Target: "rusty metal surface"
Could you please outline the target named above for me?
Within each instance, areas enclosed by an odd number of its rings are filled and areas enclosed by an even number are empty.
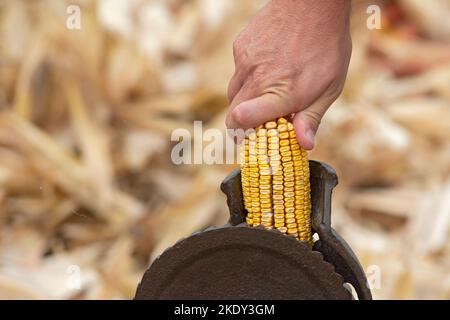
[[[244,208],[244,202],[242,190],[241,179],[241,173],[240,169],[236,169],[225,178],[222,183],[220,187],[222,191],[227,197],[227,203],[229,210],[230,217],[229,222],[232,225],[237,225],[245,222],[246,212]]]
[[[227,202],[230,212],[229,225],[222,228],[212,228],[182,240],[161,255],[146,272],[137,290],[136,299],[352,299],[350,294],[342,283],[347,282],[353,285],[359,299],[372,299],[364,272],[356,256],[348,245],[331,226],[331,194],[338,181],[335,171],[329,165],[310,160],[312,211],[312,227],[319,237],[312,250],[303,243],[275,231],[269,231],[262,228],[250,228],[246,226],[240,177],[240,170],[235,170],[222,182],[221,189],[227,196]]]
[[[342,275],[345,281],[353,285],[360,300],[371,300],[372,296],[370,290],[367,285],[367,280],[363,269],[359,261],[349,245],[331,226],[331,210],[332,190],[338,183],[338,179],[335,170],[326,164],[314,161],[310,161],[310,175],[311,187],[312,209],[312,226],[319,236],[319,241],[316,242],[313,249],[319,251],[323,254],[325,260],[333,264],[337,272]]]
[[[146,273],[137,291],[136,299],[329,299],[350,299],[351,295],[343,285],[343,278],[335,273],[332,265],[324,261],[320,253],[312,251],[307,245],[276,231],[269,231],[257,228],[250,228],[241,225],[212,229],[199,233],[181,241],[164,253]]]
[[[314,250],[321,252],[326,260],[334,266],[339,274],[343,276],[344,280],[352,285],[357,293],[359,299],[366,300],[372,299],[371,292],[367,285],[367,280],[363,269],[353,251],[343,238],[331,227],[331,204],[332,190],[338,184],[338,180],[335,170],[328,165],[317,161],[310,161],[310,174],[311,190],[312,212],[312,228],[319,236],[320,240],[315,243]],[[227,201],[230,212],[230,218],[229,222],[233,225],[239,224],[245,221],[246,212],[243,207],[243,202],[240,178],[240,170],[236,169],[223,182],[221,186],[222,191],[227,195]]]

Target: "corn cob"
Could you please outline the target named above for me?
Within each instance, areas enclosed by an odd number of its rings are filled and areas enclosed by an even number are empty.
[[[241,170],[244,205],[247,212],[246,221],[248,225],[255,227],[261,225],[267,229],[275,228],[285,234],[293,235],[298,239],[312,244],[311,223],[311,207],[309,173],[309,164],[306,151],[299,146],[292,123],[284,118],[280,118],[275,121],[268,122],[260,126],[246,135],[241,146]]]

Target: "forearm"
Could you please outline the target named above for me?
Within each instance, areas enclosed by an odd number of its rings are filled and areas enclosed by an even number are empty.
[[[282,17],[282,21],[276,21],[282,25],[288,25],[295,28],[296,31],[314,30],[323,34],[327,33],[332,34],[336,34],[336,28],[345,28],[349,26],[349,20],[351,8],[351,0],[270,0],[268,5],[271,9],[271,14]]]
[[[272,5],[274,8],[278,8],[282,10],[286,10],[290,12],[294,16],[300,14],[303,18],[303,14],[307,13],[318,14],[325,14],[329,13],[338,15],[342,12],[348,14],[351,8],[351,0],[270,0],[268,4]],[[341,15],[335,17],[345,17]]]

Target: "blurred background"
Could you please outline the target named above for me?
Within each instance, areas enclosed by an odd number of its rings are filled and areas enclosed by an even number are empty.
[[[257,0],[140,0],[6,1],[0,3],[0,298],[61,299],[132,299],[139,281],[149,263],[165,249],[179,239],[208,226],[225,224],[228,214],[225,199],[219,189],[220,182],[236,166],[226,165],[172,165],[170,155],[173,144],[169,137],[175,128],[192,128],[194,120],[203,120],[203,127],[224,128],[227,83],[233,72],[232,41],[250,18],[266,2]],[[333,224],[354,249],[370,276],[380,275],[372,294],[378,299],[450,299],[450,0],[354,1],[352,19],[354,50],[348,80],[343,94],[325,117],[311,158],[329,163],[337,170],[340,181],[333,198]],[[369,30],[366,24],[369,4],[382,6],[382,30]],[[81,24],[78,30],[70,19],[73,13],[73,3],[80,9]]]

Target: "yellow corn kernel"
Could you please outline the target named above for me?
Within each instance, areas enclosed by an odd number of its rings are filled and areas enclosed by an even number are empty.
[[[284,118],[280,118],[275,121],[271,121],[259,126],[244,139],[241,148],[241,165],[242,187],[244,202],[244,206],[248,213],[246,219],[247,223],[252,226],[261,225],[268,229],[276,228],[282,233],[291,235],[302,241],[312,244],[310,187],[309,176],[309,164],[306,151],[298,145],[293,123]]]

